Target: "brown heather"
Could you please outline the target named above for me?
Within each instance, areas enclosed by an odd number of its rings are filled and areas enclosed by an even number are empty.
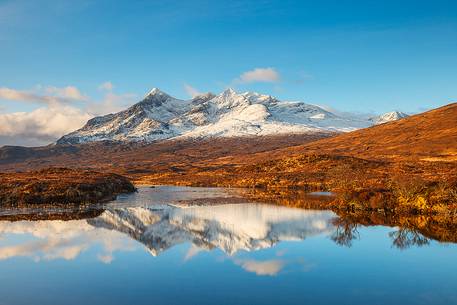
[[[11,172],[58,166],[96,170],[102,172],[115,172],[128,177],[138,184],[166,184],[196,186],[219,186],[275,189],[330,190],[338,194],[331,207],[347,211],[368,211],[396,213],[453,215],[456,211],[457,177],[457,104],[451,104],[434,110],[397,121],[343,134],[294,135],[286,136],[175,141],[165,141],[147,144],[143,143],[124,144],[114,143],[95,143],[71,146],[52,146],[36,148],[3,147],[0,151],[0,171]]]
[[[135,191],[133,184],[126,178],[119,175],[102,173],[91,171],[76,170],[61,168],[53,168],[49,169],[22,173],[14,173],[0,174],[0,202],[2,207],[21,207],[33,205],[47,206],[48,205],[69,205],[73,204],[78,205],[95,203],[107,201],[114,199],[118,194],[131,192]]]

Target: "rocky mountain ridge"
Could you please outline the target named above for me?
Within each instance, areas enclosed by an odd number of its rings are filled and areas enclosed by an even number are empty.
[[[182,100],[174,98],[154,87],[143,100],[123,111],[91,119],[82,128],[64,136],[58,140],[56,144],[76,144],[99,141],[139,141],[150,142],[167,139],[222,137],[262,136],[268,135],[313,133],[324,132],[346,132],[401,118],[405,115],[395,112],[372,118],[359,118],[355,116],[340,115],[318,106],[296,101],[281,101],[269,95],[264,95],[252,92],[238,93],[232,89],[228,89],[217,95],[210,93],[203,94],[188,100]]]

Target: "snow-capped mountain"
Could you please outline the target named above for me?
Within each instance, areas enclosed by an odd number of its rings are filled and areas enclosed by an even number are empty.
[[[382,115],[370,118],[371,121],[376,125],[377,125],[393,121],[398,120],[402,118],[408,117],[409,116],[405,113],[397,111],[391,111],[393,112],[389,112]]]
[[[372,119],[365,119],[339,115],[317,106],[295,101],[281,101],[271,96],[251,92],[237,93],[232,89],[228,89],[217,95],[209,93],[195,97],[189,100],[179,100],[155,88],[146,95],[142,101],[121,112],[93,118],[82,128],[64,136],[56,142],[60,144],[73,144],[104,140],[119,141],[144,141],[148,142],[165,139],[179,138],[224,137],[307,133],[337,131],[342,132],[349,131],[370,126],[377,122]],[[396,119],[395,115],[390,117],[386,115],[382,120]]]

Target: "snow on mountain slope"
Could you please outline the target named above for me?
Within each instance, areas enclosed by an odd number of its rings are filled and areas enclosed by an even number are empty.
[[[73,144],[104,140],[119,141],[144,141],[148,142],[165,139],[179,138],[224,137],[304,133],[330,131],[349,131],[370,126],[379,121],[372,119],[362,119],[346,116],[337,115],[318,106],[307,104],[301,102],[281,101],[271,96],[251,92],[237,93],[232,89],[228,89],[218,95],[214,95],[210,93],[198,96],[190,100],[180,100],[172,97],[154,87],[142,101],[119,113],[94,118],[88,121],[86,125],[80,129],[64,136],[56,142],[60,144]],[[380,116],[378,120],[394,120],[396,116]]]
[[[377,125],[393,121],[398,120],[402,118],[408,117],[409,116],[405,113],[397,111],[392,111],[376,117],[371,118],[370,120],[376,125]]]

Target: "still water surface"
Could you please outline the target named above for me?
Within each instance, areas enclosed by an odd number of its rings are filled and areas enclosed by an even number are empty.
[[[412,246],[399,248],[394,241],[400,229],[380,226],[356,227],[349,239],[341,235],[337,216],[333,212],[297,209],[233,199],[233,195],[222,189],[159,187],[141,189],[137,194],[123,196],[100,210],[85,214],[67,215],[63,221],[53,214],[26,217],[2,216],[0,223],[0,304],[457,304],[457,245],[450,243],[441,243],[414,235]]]

